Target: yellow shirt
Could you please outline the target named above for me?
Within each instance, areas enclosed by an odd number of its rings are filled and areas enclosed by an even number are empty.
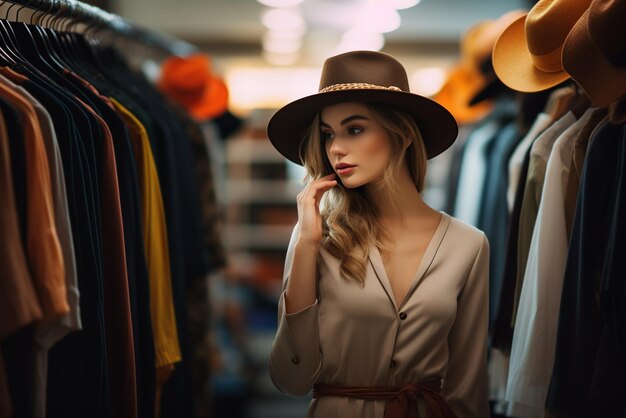
[[[155,163],[146,129],[135,116],[114,99],[110,99],[128,127],[136,159],[141,194],[143,229],[143,234],[150,286],[150,302],[152,322],[155,344],[156,366],[161,367],[166,366],[179,362],[182,358],[179,347],[172,291],[170,263],[167,230],[161,190]]]

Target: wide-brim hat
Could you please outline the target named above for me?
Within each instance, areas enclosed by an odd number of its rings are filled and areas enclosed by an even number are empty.
[[[564,71],[561,60],[561,55],[565,39],[576,22],[589,6],[591,0],[540,0],[526,15],[519,18],[509,25],[500,36],[494,45],[493,54],[493,64],[495,72],[505,85],[516,91],[525,92],[539,92],[557,85],[569,78],[568,74]]]
[[[525,11],[515,9],[502,15],[490,24],[487,28],[481,35],[481,41],[485,48],[489,48],[482,55],[477,56],[478,60],[475,65],[480,71],[482,75],[483,83],[469,100],[468,107],[480,107],[484,101],[494,99],[502,94],[512,91],[502,83],[497,77],[493,68],[492,59],[492,54],[494,46],[497,40],[506,28],[513,22],[521,17],[527,15]]]
[[[357,102],[387,105],[402,110],[414,119],[419,129],[426,148],[427,157],[432,158],[445,150],[455,141],[458,131],[458,126],[453,116],[442,106],[430,99],[410,92],[407,74],[402,64],[392,57],[384,53],[369,51],[354,51],[328,58],[323,66],[318,93],[297,100],[286,105],[277,111],[269,121],[267,130],[269,139],[275,148],[284,156],[296,164],[303,165],[300,155],[305,133],[313,121],[317,113],[327,106],[347,102]]]
[[[157,84],[160,90],[174,101],[184,107],[195,119],[202,120],[211,119],[224,113],[228,105],[228,89],[224,81],[211,71],[211,63],[209,57],[204,54],[195,54],[185,57],[172,56],[165,60],[162,65],[161,74]]]
[[[624,40],[626,37],[626,25],[623,24],[626,17],[626,3],[622,0],[594,0],[590,8],[588,26],[590,37],[606,58],[614,67],[622,68],[626,66],[626,44]]]
[[[461,37],[460,48],[461,55],[459,61],[448,74],[445,82],[441,88],[435,95],[433,99],[450,111],[459,124],[466,124],[475,122],[485,116],[492,108],[491,103],[483,103],[479,106],[470,106],[468,102],[482,87],[485,81],[483,75],[479,69],[479,63],[485,55],[489,55],[493,44],[488,45],[488,39],[483,35],[494,21],[486,20],[478,23],[469,28]]]
[[[454,67],[448,76],[445,83],[433,99],[451,112],[456,120],[460,124],[467,124],[475,122],[483,118],[486,114],[492,110],[493,105],[489,102],[484,102],[477,106],[470,106],[470,99],[484,86],[484,76],[476,69],[468,66],[461,63]]]
[[[593,24],[593,20],[603,16],[597,13],[592,13],[602,2],[595,1],[575,25],[566,40],[563,51],[563,64],[565,69],[571,76],[583,89],[594,106],[604,107],[610,105],[626,94],[626,67],[617,67],[608,60],[604,48],[593,41],[590,30]],[[617,38],[612,40],[606,39],[606,42],[623,43],[623,39]]]

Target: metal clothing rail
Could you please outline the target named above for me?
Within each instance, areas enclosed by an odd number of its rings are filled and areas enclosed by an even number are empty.
[[[113,14],[94,6],[74,0],[8,0],[8,3],[18,4],[43,13],[49,15],[62,17],[73,21],[108,30],[114,33],[161,50],[169,54],[182,56],[197,52],[196,47],[184,41],[140,27],[127,21],[119,15]]]

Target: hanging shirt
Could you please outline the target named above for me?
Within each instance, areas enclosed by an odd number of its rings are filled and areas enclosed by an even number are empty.
[[[517,187],[521,171],[522,164],[526,154],[540,133],[548,127],[552,122],[550,116],[544,113],[540,113],[535,120],[532,126],[523,139],[519,142],[510,159],[508,168],[509,172],[507,195],[507,201],[509,212],[512,210],[514,202]]]
[[[529,167],[520,215],[518,245],[517,270],[512,320],[514,324],[520,295],[533,231],[542,193],[547,162],[552,146],[557,139],[576,119],[572,112],[568,113],[548,128],[536,139],[531,148]]]
[[[0,246],[0,264],[3,270],[0,278],[0,340],[16,330],[41,318],[43,314],[37,297],[27,262],[21,234],[19,230],[19,223],[14,194],[8,133],[6,127],[4,115],[0,112],[0,196],[2,196],[2,204],[0,208],[0,239],[4,244]]]
[[[620,173],[626,157],[625,136],[625,126],[605,122],[595,130],[590,142],[582,175],[562,286],[554,366],[546,407],[560,415],[577,418],[622,416],[624,411],[624,357],[623,352],[614,357],[608,357],[603,343],[616,341],[613,336],[607,335],[607,318],[602,313],[601,278],[610,249],[613,214],[616,208],[616,198],[624,193],[618,189],[623,177]],[[618,281],[624,283],[624,274],[614,277]],[[622,248],[618,248],[620,260],[624,260]],[[614,366],[607,370],[606,364]],[[616,216],[623,218],[622,212]]]
[[[487,395],[486,346],[488,322],[488,242],[482,232],[442,212],[441,221],[424,254],[407,295],[400,306],[396,304],[380,253],[376,247],[371,246],[364,284],[342,278],[339,271],[340,261],[322,248],[318,258],[319,279],[317,302],[297,313],[285,314],[285,292],[280,297],[278,311],[278,328],[270,356],[270,375],[275,385],[284,392],[295,395],[304,395],[317,382],[345,386],[399,386],[436,379],[443,379],[443,395],[459,418],[488,417],[489,413]],[[309,417],[375,418],[383,416],[385,401],[325,397],[312,401]],[[289,279],[298,225],[290,241],[285,264],[284,289]]]
[[[65,279],[65,270],[62,252],[56,228],[49,163],[41,130],[38,124],[35,110],[27,101],[5,86],[0,83],[0,96],[22,112],[23,119],[26,159],[27,203],[27,238],[26,249],[28,256],[29,264],[36,286],[39,302],[44,312],[44,321],[51,321],[69,312]]]
[[[4,244],[0,246],[0,264],[4,270],[0,277],[0,333],[0,342],[15,331],[38,320],[43,316],[28,267],[21,234],[19,228],[19,221],[15,202],[8,134],[3,113],[0,113],[0,195],[3,199],[0,208],[0,239]],[[6,369],[4,365],[4,355],[0,351],[0,417],[13,417],[13,408]]]
[[[145,130],[139,121],[115,99],[111,99],[120,114],[128,124],[139,171],[139,176],[142,199],[144,242],[150,280],[150,289],[152,320],[155,342],[156,365],[162,369],[157,371],[157,384],[163,384],[173,369],[173,364],[181,360],[172,295],[172,286],[170,272],[167,230],[158,176],[155,167],[149,140]]]
[[[70,309],[67,314],[47,323],[37,327],[35,333],[36,349],[34,370],[36,375],[33,401],[34,417],[46,417],[46,405],[48,354],[49,349],[66,335],[71,332],[81,329],[78,282],[73,239],[71,229],[62,160],[56,136],[50,115],[32,95],[22,88],[1,75],[0,82],[11,89],[32,105],[37,114],[38,123],[41,129],[50,165],[50,172],[55,212],[55,222],[62,251],[65,268],[65,281],[67,292],[66,296]]]
[[[140,195],[137,176],[137,169],[127,128],[110,99],[102,94],[92,85],[74,73],[67,71],[65,76],[84,87],[84,92],[89,96],[110,131],[114,145],[116,171],[118,178],[119,193],[124,233],[124,246],[132,324],[137,400],[137,415],[141,418],[150,418],[154,416],[155,394],[155,376],[154,339],[151,322],[149,281],[145,257],[140,210]]]
[[[466,143],[461,166],[454,213],[455,217],[472,225],[477,225],[479,220],[481,198],[482,196],[486,171],[486,162],[485,149],[496,134],[500,126],[497,120],[490,120],[489,122],[479,127],[471,133]]]
[[[81,102],[86,110],[97,120],[101,127],[103,135],[102,150],[102,166],[100,194],[101,199],[103,256],[106,261],[103,266],[104,280],[103,292],[104,296],[105,324],[109,362],[109,384],[111,396],[111,412],[113,416],[121,418],[137,418],[137,400],[133,333],[130,308],[129,286],[126,265],[125,248],[119,190],[113,141],[111,133],[106,123],[91,107]]]
[[[588,124],[596,109],[588,109],[584,115],[560,135],[553,146],[547,163],[545,179],[529,252],[515,324],[509,370],[506,399],[511,402],[511,416],[529,418],[542,416],[553,366],[560,300],[568,243],[568,237],[565,213],[565,194],[569,173],[569,164],[573,150],[573,145],[581,129]],[[523,414],[515,410],[516,403],[528,406]],[[595,125],[600,121],[596,117],[590,122]],[[530,408],[535,410],[528,414]]]

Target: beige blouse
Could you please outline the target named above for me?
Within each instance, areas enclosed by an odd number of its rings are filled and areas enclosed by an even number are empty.
[[[321,248],[318,259],[318,301],[301,311],[286,315],[284,291],[290,270],[298,225],[294,228],[286,258],[284,284],[278,307],[278,328],[270,356],[270,374],[273,382],[281,391],[293,395],[305,395],[316,382],[348,386],[399,386],[441,378],[443,395],[459,418],[489,418],[486,363],[486,347],[488,328],[488,270],[489,248],[488,241],[482,232],[442,212],[441,221],[425,252],[410,289],[401,305],[396,305],[380,253],[375,246],[371,247],[364,285],[340,278],[339,269],[340,261]],[[385,402],[335,397],[323,397],[311,402],[308,417],[383,418]],[[418,408],[424,418],[423,402],[419,399]]]

